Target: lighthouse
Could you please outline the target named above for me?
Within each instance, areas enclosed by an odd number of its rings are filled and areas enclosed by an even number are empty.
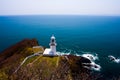
[[[49,43],[50,47],[50,50],[51,48],[50,54],[55,55],[56,55],[56,44],[57,46],[56,41],[54,36],[53,34],[50,41],[50,45]]]
[[[57,56],[56,49],[56,44],[57,46],[56,40],[54,35],[52,35],[50,39],[50,43],[49,44],[50,48],[46,48],[43,54],[45,56]]]

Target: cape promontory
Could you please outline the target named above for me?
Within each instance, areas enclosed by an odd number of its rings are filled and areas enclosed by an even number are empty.
[[[8,48],[0,53],[0,80],[101,80],[102,78],[100,74],[97,74],[92,71],[85,68],[83,66],[82,62],[88,62],[90,61],[80,56],[71,55],[53,56],[43,56],[42,53],[43,52],[45,48],[39,45],[37,40],[35,39],[25,39]],[[39,55],[35,55],[34,54],[38,52],[40,52]],[[41,47],[34,48],[34,46],[39,46]],[[30,57],[32,56],[29,55],[33,55],[35,56]]]

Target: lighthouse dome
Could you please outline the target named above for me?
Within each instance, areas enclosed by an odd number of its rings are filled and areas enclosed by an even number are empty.
[[[54,35],[52,35],[51,39],[55,39]]]

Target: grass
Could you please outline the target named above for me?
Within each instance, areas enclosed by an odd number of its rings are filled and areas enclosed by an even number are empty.
[[[59,57],[44,57],[44,56],[40,58],[39,59],[38,61],[40,62],[44,62],[45,61],[49,67],[50,66],[56,67],[58,63]]]
[[[34,56],[32,57],[27,59],[25,63],[23,65],[25,66],[30,63],[34,61],[38,56]]]
[[[60,57],[49,57],[40,56],[32,58],[27,61],[28,63],[28,61],[32,63],[32,66],[36,66],[41,68],[43,70],[42,73],[42,74],[46,76],[50,76],[51,73],[55,70],[57,66],[59,61],[58,62],[59,58]],[[35,58],[36,58],[36,59],[35,60]],[[34,60],[33,61],[33,59],[34,59]],[[32,61],[29,61],[30,60]]]
[[[9,57],[9,61],[6,62],[10,62],[6,64],[5,62],[4,64],[4,68],[3,66],[0,70],[0,80],[8,80],[8,77],[9,75],[16,66],[16,69],[18,65],[23,61],[26,56],[33,54],[33,52],[32,48],[28,47],[25,48],[21,50],[17,49],[19,50],[13,53],[15,54],[11,57]],[[30,59],[29,61],[31,61]],[[28,61],[28,63],[29,63],[29,62]]]
[[[59,57],[45,57],[41,55],[39,56],[34,56],[30,58],[27,59],[25,63],[21,66],[21,68],[18,73],[18,74],[22,75],[20,74],[26,74],[24,73],[26,70],[29,75],[32,73],[37,74],[38,77],[40,75],[36,73],[38,72],[36,71],[42,70],[42,76],[45,77],[50,77],[50,76],[59,64]],[[40,51],[42,52],[45,51],[41,48],[33,48],[27,47],[22,50],[18,50],[20,51],[14,52],[17,54],[13,54],[15,55],[12,57],[16,59],[12,59],[12,60],[13,63],[10,63],[9,66],[4,67],[1,69],[0,70],[0,80],[7,80],[9,75],[9,71],[12,71],[12,68],[14,68],[13,70],[14,72],[21,63],[27,56],[31,55]],[[14,61],[14,63],[13,60],[17,60],[18,61]]]
[[[7,80],[8,79],[8,75],[3,71],[0,70],[0,80]]]

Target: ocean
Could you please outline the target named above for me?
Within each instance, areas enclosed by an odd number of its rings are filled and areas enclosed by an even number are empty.
[[[77,54],[82,54],[82,52],[87,52],[91,54],[95,53],[98,54],[99,60],[96,62],[102,67],[100,72],[105,74],[103,75],[105,76],[109,76],[109,78],[115,75],[120,75],[120,63],[115,63],[110,61],[108,57],[108,55],[112,55],[116,57],[116,58],[120,58],[120,16],[89,16],[69,15],[37,15],[31,16],[33,15],[29,16],[0,16],[0,52],[1,52],[12,45],[26,38],[31,38],[29,39],[35,38],[38,40],[40,45],[42,46],[49,47],[50,38],[53,33],[56,38],[57,44],[57,51],[66,53]]]

